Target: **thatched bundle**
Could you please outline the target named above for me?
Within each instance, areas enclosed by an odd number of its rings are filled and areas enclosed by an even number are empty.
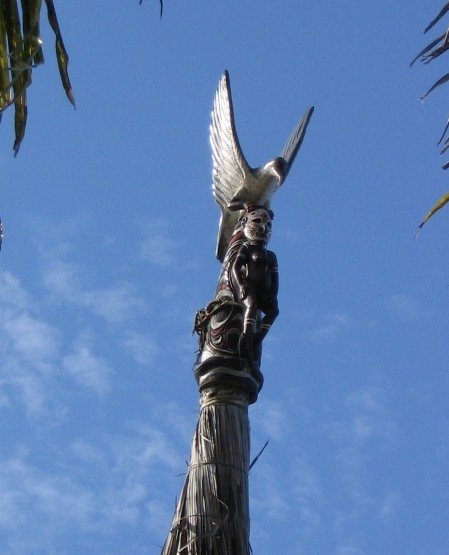
[[[250,439],[248,413],[248,405],[242,397],[217,402],[210,398],[206,403],[203,395],[203,405],[192,443],[190,462],[184,485],[173,519],[169,534],[162,551],[162,555],[246,555],[250,554],[249,537],[248,479],[250,448]]]

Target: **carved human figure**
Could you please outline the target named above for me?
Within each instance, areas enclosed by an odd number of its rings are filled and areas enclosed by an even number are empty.
[[[232,266],[232,275],[238,286],[240,299],[245,305],[243,329],[239,344],[239,355],[246,360],[251,368],[254,362],[254,354],[269,330],[279,313],[277,300],[278,286],[278,271],[276,255],[266,247],[271,235],[273,212],[261,206],[247,206],[245,215],[242,223],[245,240],[241,246]],[[264,315],[259,326],[257,321],[260,310]]]

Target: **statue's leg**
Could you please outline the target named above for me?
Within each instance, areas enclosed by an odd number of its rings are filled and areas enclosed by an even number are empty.
[[[241,357],[247,360],[251,365],[253,360],[253,346],[256,327],[257,307],[254,297],[252,295],[248,295],[244,302],[246,307],[244,318],[243,331],[240,338],[239,345],[239,353]]]
[[[264,315],[259,328],[256,334],[256,343],[260,345],[266,335],[279,314],[277,302],[272,302],[263,307]]]

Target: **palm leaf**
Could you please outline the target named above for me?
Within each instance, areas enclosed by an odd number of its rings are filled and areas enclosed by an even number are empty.
[[[416,234],[415,235],[415,240],[418,235],[421,229],[428,220],[439,210],[449,201],[449,193],[445,193],[443,196],[438,199],[438,200],[426,214],[423,219],[417,230]]]
[[[2,6],[0,6],[0,114],[10,103],[12,99],[12,96],[10,88],[9,68],[9,61],[7,43],[6,22],[4,16],[4,11]]]
[[[428,32],[435,24],[439,22],[442,17],[449,11],[449,2],[447,2],[440,11],[438,15],[431,21],[424,31],[424,33]]]
[[[445,32],[432,41],[414,58],[410,64],[411,67],[419,58],[425,64],[427,64],[439,57],[449,49],[449,26]],[[436,25],[449,11],[449,1],[447,1],[433,20],[429,23],[424,32],[426,33]],[[449,81],[449,73],[447,73],[433,84],[419,99],[422,100],[428,96],[435,89]],[[440,138],[438,145],[442,143],[449,129],[449,119]],[[444,153],[449,147],[447,141],[445,141],[445,145],[441,152]],[[449,168],[449,161],[442,166],[445,169]]]
[[[422,100],[435,89],[448,81],[449,81],[449,73],[447,73],[430,87],[428,91],[423,95],[420,98],[420,100]]]
[[[415,57],[410,63],[410,67],[412,67],[416,61],[420,58],[424,57],[425,55],[441,41],[445,38],[446,34],[446,33],[442,34],[442,35],[435,39],[430,43],[418,54]]]
[[[63,41],[58,22],[53,2],[53,0],[45,0],[49,22],[55,34],[56,40],[56,44],[55,44],[60,75],[67,97],[74,107],[75,103],[72,89],[67,71],[69,59]]]
[[[424,64],[428,64],[435,59],[441,55],[449,49],[449,45],[448,34],[446,33],[441,45],[436,48],[427,54],[422,56],[422,60]]]
[[[14,155],[18,153],[25,131],[27,115],[26,90],[31,83],[32,71],[37,65],[42,64],[44,60],[40,35],[40,16],[42,4],[42,0],[20,0],[20,10],[18,0],[0,0],[0,122],[3,111],[13,104],[15,113],[14,118],[15,130]],[[67,96],[73,105],[74,99],[67,69],[68,63],[68,56],[65,49],[54,6],[53,0],[45,0],[50,24],[55,34],[56,40],[56,52],[61,79]]]
[[[23,40],[21,30],[19,11],[16,0],[4,0],[4,12],[9,50],[9,57],[12,77],[11,81],[14,93],[14,97],[15,115],[14,120],[15,130],[14,155],[17,156],[25,131],[27,117],[26,94],[26,82],[23,78],[21,64],[23,56]]]

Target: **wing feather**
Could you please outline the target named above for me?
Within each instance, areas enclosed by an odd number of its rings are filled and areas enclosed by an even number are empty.
[[[228,210],[227,205],[244,183],[251,170],[245,159],[240,146],[235,128],[234,115],[230,85],[229,75],[226,70],[220,79],[215,96],[210,125],[210,141],[212,152],[213,167],[212,172],[212,189],[214,198],[221,209],[222,213]]]
[[[286,178],[289,172],[305,136],[306,130],[314,110],[314,106],[308,108],[297,125],[294,129],[287,141],[282,152],[281,157],[285,159],[287,163],[284,180]]]

